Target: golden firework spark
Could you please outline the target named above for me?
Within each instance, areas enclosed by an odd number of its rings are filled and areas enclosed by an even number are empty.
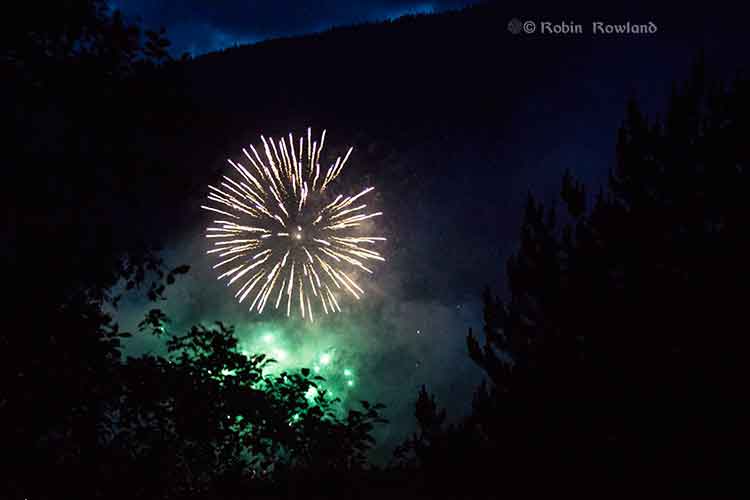
[[[354,148],[349,148],[342,161],[340,156],[323,172],[319,164],[326,137],[325,129],[319,141],[313,140],[308,127],[307,137],[296,140],[292,134],[278,140],[261,136],[263,155],[251,144],[250,151],[243,149],[243,161],[227,160],[238,175],[234,178],[223,175],[218,187],[209,185],[208,199],[214,206],[200,206],[222,217],[208,227],[206,236],[213,243],[207,254],[217,254],[219,262],[212,267],[222,272],[217,279],[228,278],[227,287],[239,281],[235,297],[241,303],[253,293],[250,309],[262,313],[266,306],[285,309],[287,316],[298,310],[301,317],[313,321],[313,305],[327,314],[341,310],[339,303],[339,294],[350,294],[358,300],[365,293],[356,280],[360,271],[372,274],[366,263],[385,260],[373,247],[386,238],[361,234],[362,222],[381,216],[382,212],[366,213],[367,204],[354,203],[375,189],[370,186],[354,196],[330,195],[329,187],[341,173]]]

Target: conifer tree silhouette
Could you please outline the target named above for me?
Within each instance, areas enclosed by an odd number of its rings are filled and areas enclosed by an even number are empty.
[[[563,225],[557,225],[554,207],[547,208],[530,196],[524,216],[518,253],[507,262],[509,298],[504,302],[484,292],[485,321],[483,346],[470,331],[467,340],[470,356],[485,370],[491,383],[478,389],[473,417],[486,435],[530,459],[561,455],[561,462],[597,465],[602,478],[611,473],[658,479],[667,488],[679,488],[706,479],[704,486],[738,465],[730,458],[745,435],[738,414],[745,398],[742,380],[747,379],[748,369],[742,357],[748,345],[742,301],[747,294],[749,236],[745,226],[750,210],[750,178],[745,134],[750,130],[750,84],[740,74],[729,87],[706,82],[703,58],[699,57],[687,82],[673,92],[665,118],[647,119],[633,99],[628,102],[625,120],[618,133],[615,167],[611,171],[608,189],[600,191],[587,211],[587,190],[568,173],[563,176],[561,196],[565,210]]]

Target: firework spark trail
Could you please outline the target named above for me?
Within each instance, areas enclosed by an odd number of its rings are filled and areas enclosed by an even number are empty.
[[[261,136],[263,158],[253,144],[243,150],[244,162],[227,160],[239,177],[222,176],[219,186],[209,186],[208,200],[214,205],[201,205],[203,209],[225,216],[206,229],[206,236],[213,244],[206,254],[216,254],[221,260],[212,267],[220,272],[218,279],[229,278],[228,285],[243,280],[235,296],[241,304],[253,291],[250,309],[262,313],[270,299],[270,307],[281,308],[286,294],[286,316],[298,309],[301,318],[313,321],[313,305],[319,302],[324,315],[341,310],[337,293],[348,293],[358,300],[365,293],[356,280],[356,270],[372,273],[365,262],[386,260],[371,246],[386,240],[382,237],[357,234],[361,222],[381,216],[383,212],[365,213],[366,204],[353,205],[356,201],[374,190],[371,186],[353,196],[338,195],[322,208],[313,208],[312,198],[323,206],[323,198],[334,198],[326,192],[341,173],[353,150],[349,148],[343,159],[339,157],[326,169],[320,168],[320,157],[327,138],[324,129],[319,141],[312,138],[312,131],[308,127],[306,137],[300,137],[297,143],[291,133],[277,141],[270,137]]]

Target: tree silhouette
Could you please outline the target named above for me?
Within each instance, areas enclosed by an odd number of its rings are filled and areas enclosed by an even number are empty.
[[[13,121],[7,156],[7,178],[3,200],[9,215],[11,242],[5,249],[9,270],[22,288],[17,296],[34,296],[38,303],[56,304],[77,294],[85,294],[92,300],[107,300],[107,290],[122,277],[142,281],[144,274],[160,266],[151,250],[156,242],[152,227],[131,224],[132,219],[153,211],[149,203],[167,196],[169,183],[165,183],[169,138],[179,129],[180,117],[190,113],[180,75],[181,65],[167,55],[164,32],[143,32],[139,26],[127,23],[119,12],[110,10],[104,0],[76,0],[43,7],[29,3],[14,11],[8,41],[2,55],[3,88],[1,104]],[[46,280],[46,287],[36,287],[37,280]],[[52,273],[57,279],[46,279]]]
[[[648,120],[631,99],[618,137],[616,166],[611,173],[608,190],[599,192],[590,211],[586,211],[586,189],[566,173],[561,192],[568,221],[558,227],[554,211],[529,198],[521,230],[520,250],[508,263],[509,300],[501,301],[485,291],[485,342],[482,347],[470,331],[467,341],[470,355],[486,371],[491,383],[477,392],[473,417],[486,436],[522,457],[523,468],[553,460],[545,466],[572,474],[570,465],[591,467],[598,481],[637,474],[673,490],[708,484],[733,468],[732,453],[744,435],[738,414],[743,398],[742,381],[748,377],[742,355],[748,343],[740,328],[744,321],[741,302],[748,289],[748,232],[742,228],[749,214],[746,134],[748,130],[750,85],[740,76],[729,87],[706,83],[704,65],[699,58],[688,81],[673,93],[665,119]]]
[[[331,399],[323,385],[324,379],[303,368],[297,372],[263,373],[273,361],[260,354],[248,357],[240,352],[232,328],[218,322],[215,329],[196,325],[185,335],[168,339],[169,358],[148,356],[128,359],[119,372],[122,392],[111,404],[108,414],[108,435],[104,452],[126,457],[128,483],[138,487],[129,494],[167,494],[214,495],[223,490],[238,491],[247,480],[278,481],[298,475],[344,473],[360,470],[365,466],[366,452],[374,441],[370,434],[374,424],[385,422],[378,411],[384,407],[362,402],[363,411],[350,410],[342,414],[338,399]],[[168,481],[163,475],[166,466]]]
[[[446,417],[446,411],[438,408],[434,395],[430,395],[423,384],[415,404],[415,416],[419,430],[394,450],[394,457],[402,466],[415,467],[430,467],[427,463],[437,455],[435,451],[438,443],[445,432],[444,425]]]

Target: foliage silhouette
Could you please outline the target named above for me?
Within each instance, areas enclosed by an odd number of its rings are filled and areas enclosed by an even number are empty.
[[[162,32],[141,34],[140,27],[128,23],[101,0],[76,0],[51,4],[23,3],[10,10],[0,61],[3,115],[11,119],[2,201],[10,225],[9,239],[3,247],[3,270],[14,291],[8,296],[6,326],[0,337],[0,373],[5,385],[0,400],[3,433],[2,462],[5,472],[1,487],[15,497],[22,488],[45,488],[32,478],[45,475],[61,494],[87,476],[85,471],[98,461],[99,434],[104,402],[115,396],[121,339],[128,337],[102,308],[106,303],[116,307],[119,300],[110,290],[121,279],[131,288],[147,286],[151,299],[158,299],[164,291],[165,272],[147,231],[126,231],[124,222],[136,215],[160,156],[143,155],[148,134],[169,134],[174,128],[175,109],[185,108],[177,64],[162,51],[168,44]],[[167,277],[187,271],[183,268],[174,270]]]
[[[539,457],[552,458],[554,467],[570,471],[570,465],[590,467],[599,479],[622,479],[635,474],[673,491],[712,484],[734,469],[732,454],[744,433],[737,413],[742,401],[742,381],[749,375],[741,354],[748,345],[740,326],[744,323],[741,301],[747,290],[749,238],[743,227],[749,214],[747,152],[743,146],[750,116],[750,81],[739,76],[729,87],[706,82],[703,60],[699,58],[687,83],[673,93],[665,119],[648,120],[631,99],[618,138],[617,163],[610,176],[609,189],[598,194],[590,211],[586,211],[586,189],[566,173],[561,192],[569,221],[558,228],[554,209],[529,199],[521,231],[520,251],[508,261],[509,301],[501,302],[485,291],[484,347],[470,333],[467,339],[470,355],[486,371],[492,386],[478,389],[473,419],[494,443],[502,442],[528,455],[528,465],[539,462]]]
[[[491,498],[499,486],[508,493],[547,493],[568,488],[584,495],[612,487],[623,493],[646,484],[654,494],[715,493],[740,477],[736,454],[746,441],[742,412],[748,370],[742,356],[749,344],[743,332],[744,316],[741,300],[746,296],[750,239],[743,225],[750,215],[747,148],[743,146],[750,123],[750,81],[740,75],[730,86],[707,84],[703,60],[699,57],[687,82],[673,93],[665,119],[648,120],[631,99],[618,138],[616,161],[607,189],[600,192],[589,210],[586,189],[567,172],[562,178],[563,217],[529,196],[522,224],[519,250],[507,263],[509,298],[503,301],[484,290],[484,344],[468,331],[467,350],[489,378],[476,391],[471,415],[452,427],[441,426],[444,416],[423,387],[418,397],[416,417],[421,431],[399,448],[400,467],[416,467],[432,495],[446,493],[455,478],[470,477],[457,495]]]
[[[107,449],[129,457],[129,464],[149,464],[149,468],[167,464],[171,467],[169,484],[158,478],[153,484],[144,479],[149,470],[136,470],[135,480],[128,482],[136,485],[152,484],[155,493],[181,492],[193,495],[214,495],[223,489],[239,488],[246,479],[277,481],[301,473],[343,473],[362,469],[366,464],[366,452],[374,442],[371,436],[373,425],[386,422],[377,411],[383,407],[362,401],[363,411],[351,410],[340,416],[339,400],[328,397],[321,377],[312,377],[309,368],[293,373],[268,374],[263,371],[274,361],[261,354],[248,357],[239,352],[232,328],[217,322],[215,329],[196,325],[185,335],[168,339],[169,358],[152,357],[130,358],[122,367],[122,396],[112,408]],[[310,387],[318,389],[314,398],[308,396]]]

